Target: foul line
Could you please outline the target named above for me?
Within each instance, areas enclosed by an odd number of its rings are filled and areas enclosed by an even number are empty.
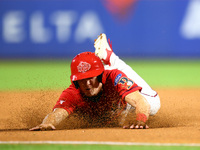
[[[127,142],[110,142],[104,141],[100,142],[90,141],[0,141],[0,144],[78,144],[82,145],[80,144],[87,145],[127,145],[144,146],[198,146],[196,147],[200,146],[200,142],[199,144],[197,143],[182,143],[184,144],[178,143],[143,143]]]

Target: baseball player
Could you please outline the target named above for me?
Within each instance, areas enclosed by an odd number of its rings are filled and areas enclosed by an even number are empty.
[[[89,124],[95,124],[98,126],[107,126],[116,122],[124,128],[137,129],[146,129],[150,127],[146,124],[150,115],[155,115],[158,111],[160,107],[160,100],[156,91],[152,90],[150,86],[131,68],[117,56],[116,56],[108,42],[105,34],[101,34],[94,43],[95,53],[89,52],[83,52],[74,57],[71,63],[71,74],[70,78],[72,84],[65,90],[62,93],[54,107],[52,112],[46,116],[41,124],[29,130],[52,130],[56,129],[55,127],[72,114],[77,113],[81,117],[88,121]]]

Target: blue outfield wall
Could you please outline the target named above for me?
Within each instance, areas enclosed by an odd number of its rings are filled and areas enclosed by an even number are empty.
[[[112,40],[114,50],[119,56],[140,57],[151,57],[200,58],[200,0],[112,0],[0,0],[0,58],[54,58],[72,57],[81,52],[86,51],[94,51],[93,43],[95,38],[102,32],[106,33],[108,37]]]

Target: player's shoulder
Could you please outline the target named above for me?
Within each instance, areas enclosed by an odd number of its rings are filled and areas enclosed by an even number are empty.
[[[72,97],[77,97],[79,95],[80,91],[81,90],[77,89],[76,88],[72,83],[69,87],[64,90],[63,91],[61,95],[61,97],[69,98]]]
[[[121,71],[117,69],[113,69],[111,70],[105,70],[103,76],[103,81],[105,84],[106,80],[110,80],[109,79],[114,81],[116,78],[122,78],[120,77],[126,75]]]
[[[64,90],[65,91],[71,91],[78,92],[78,91],[74,85],[72,83],[69,87]]]

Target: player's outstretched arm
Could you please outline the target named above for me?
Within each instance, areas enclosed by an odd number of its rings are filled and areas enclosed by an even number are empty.
[[[69,114],[68,113],[65,109],[60,108],[56,108],[53,112],[50,113],[46,116],[41,124],[37,126],[30,129],[28,130],[32,131],[45,130],[53,130],[57,129],[54,127],[56,126],[62,121],[67,118]]]
[[[150,111],[150,106],[146,99],[141,95],[139,91],[135,91],[135,92],[129,94],[125,97],[125,101],[129,103],[131,105],[136,108],[136,123],[135,123],[131,125],[126,125],[122,128],[138,129],[146,129],[150,127],[146,124],[146,123],[149,117]]]

